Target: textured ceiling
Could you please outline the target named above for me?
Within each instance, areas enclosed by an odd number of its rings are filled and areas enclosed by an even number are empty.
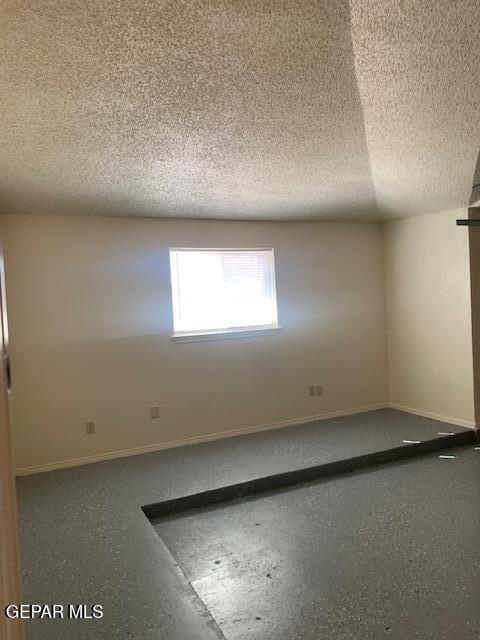
[[[3,0],[0,10],[0,204],[6,212],[57,212],[272,219],[382,219],[468,205],[480,142],[480,0],[326,0],[176,0],[116,0]]]

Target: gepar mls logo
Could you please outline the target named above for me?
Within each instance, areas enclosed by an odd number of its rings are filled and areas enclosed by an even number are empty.
[[[89,606],[85,604],[76,605],[70,604],[66,605],[56,604],[22,604],[20,605],[10,604],[5,607],[5,614],[7,618],[12,619],[79,619],[88,620],[99,619],[103,617],[103,609],[102,605],[95,604]]]

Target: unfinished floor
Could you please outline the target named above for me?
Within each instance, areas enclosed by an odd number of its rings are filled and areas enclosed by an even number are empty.
[[[475,550],[479,524],[479,511],[473,507],[473,496],[452,477],[458,470],[457,459],[440,459],[434,458],[370,471],[298,488],[271,492],[265,496],[245,499],[155,521],[155,529],[177,561],[226,640],[263,639],[348,640],[388,638],[405,639],[480,638],[480,611],[475,595],[479,589],[478,566],[480,554]],[[464,462],[472,459],[472,449],[454,451]]]
[[[440,458],[438,452],[415,459],[276,492],[232,504],[164,519],[156,524],[160,537],[141,510],[141,506],[254,478],[393,447],[405,440],[421,440],[463,429],[392,410],[383,410],[321,422],[22,478],[18,481],[20,530],[25,602],[38,602],[103,604],[105,615],[100,621],[32,621],[27,627],[27,640],[102,638],[168,638],[173,640],[254,638],[305,639],[441,638],[472,639],[480,635],[480,615],[476,601],[478,555],[480,454],[472,445],[454,450],[455,458]]]

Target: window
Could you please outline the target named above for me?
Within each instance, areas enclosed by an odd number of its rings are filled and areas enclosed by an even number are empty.
[[[170,249],[170,256],[173,310],[174,336],[215,334],[278,328],[275,286],[274,257],[273,249]]]

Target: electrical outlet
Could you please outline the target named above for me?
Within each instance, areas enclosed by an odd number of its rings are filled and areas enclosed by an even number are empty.
[[[315,387],[317,397],[318,396],[323,396],[323,385],[317,385]]]
[[[159,419],[160,415],[159,406],[152,406],[150,409],[150,415],[152,420],[155,419]]]
[[[315,386],[314,385],[310,385],[308,389],[309,395],[310,397],[314,397],[316,392],[315,390]]]
[[[86,434],[89,435],[93,435],[95,432],[95,422],[93,421],[87,421],[85,424],[86,430]]]

